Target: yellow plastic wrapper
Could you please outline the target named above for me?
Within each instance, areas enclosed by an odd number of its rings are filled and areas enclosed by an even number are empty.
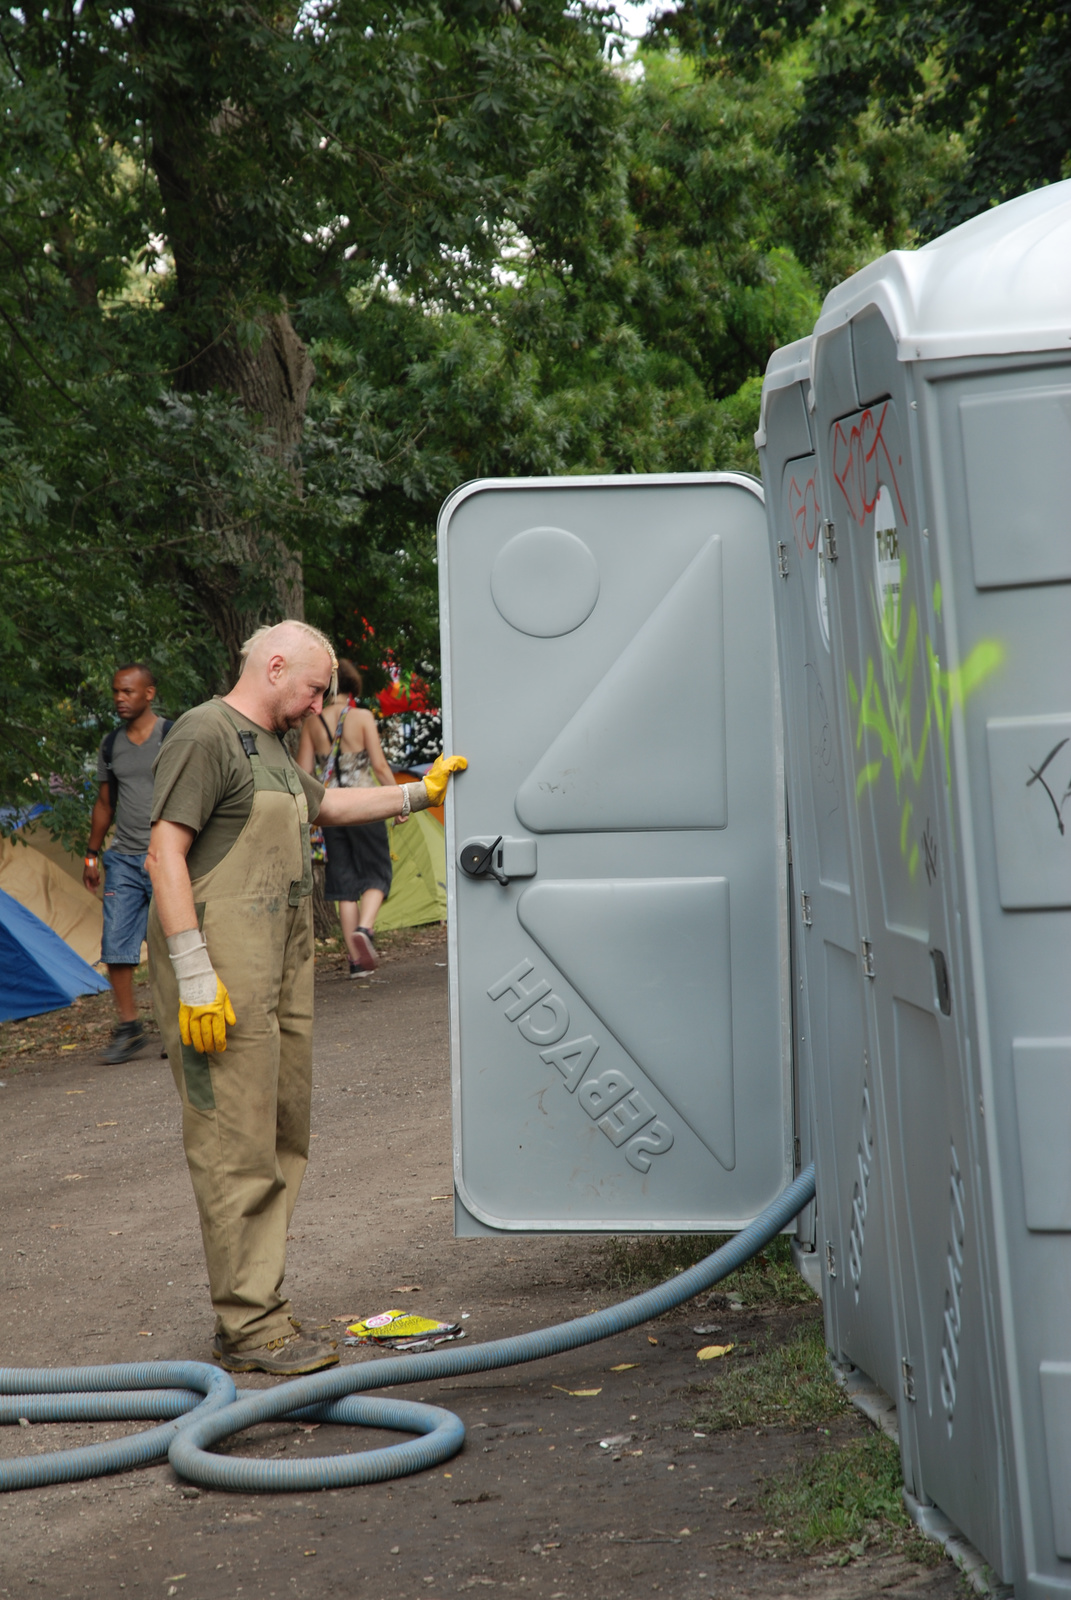
[[[347,1331],[354,1343],[365,1343],[381,1347],[403,1350],[427,1349],[465,1336],[460,1324],[453,1324],[423,1317],[397,1309],[392,1309],[363,1319],[349,1325]]]

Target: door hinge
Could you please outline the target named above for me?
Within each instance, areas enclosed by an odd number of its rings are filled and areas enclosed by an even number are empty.
[[[835,1251],[832,1241],[827,1240],[825,1249],[827,1276],[832,1280],[835,1280],[837,1276]]]
[[[802,920],[804,926],[809,928],[813,924],[810,896],[806,891],[802,891],[800,896]]]
[[[790,835],[786,835],[786,855],[787,865],[791,867],[793,864],[792,843]]]
[[[826,519],[823,524],[824,542],[824,555],[829,561],[834,562],[838,559],[835,524],[832,520]]]
[[[904,1397],[907,1401],[912,1402],[916,1401],[916,1393],[913,1369],[911,1362],[904,1356],[901,1361],[902,1375],[902,1385]]]
[[[863,938],[862,943],[862,963],[864,976],[872,980],[876,977],[872,942]]]
[[[801,1142],[799,1137],[795,1137],[793,1151],[795,1167],[797,1171],[801,1165]]]
[[[778,542],[777,547],[777,560],[779,577],[786,580],[789,574],[788,559],[788,550],[787,545],[783,542]]]

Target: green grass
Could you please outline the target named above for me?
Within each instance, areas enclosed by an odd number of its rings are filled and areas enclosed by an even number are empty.
[[[729,1240],[732,1235],[665,1235],[615,1236],[602,1241],[596,1252],[596,1269],[608,1289],[633,1293],[667,1280],[692,1266]],[[795,1306],[815,1300],[792,1263],[789,1238],[783,1235],[774,1240],[765,1250],[716,1286],[715,1292],[738,1296],[745,1306]]]
[[[870,1431],[844,1444],[821,1450],[808,1462],[797,1465],[791,1473],[768,1480],[759,1500],[766,1517],[775,1523],[792,1545],[806,1553],[829,1552],[842,1565],[868,1550],[893,1548],[908,1558],[933,1567],[945,1559],[941,1546],[917,1533],[903,1507],[900,1459],[896,1445],[881,1432]]]
[[[827,1362],[821,1320],[814,1319],[800,1325],[784,1344],[773,1346],[754,1356],[734,1352],[718,1363],[718,1373],[699,1388],[702,1397],[693,1420],[695,1426],[712,1432],[766,1426],[810,1429],[827,1423],[851,1408],[832,1378]]]

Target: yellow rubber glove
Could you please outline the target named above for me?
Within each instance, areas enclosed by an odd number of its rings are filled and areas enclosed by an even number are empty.
[[[423,781],[427,792],[429,804],[435,806],[441,804],[445,795],[450,775],[454,772],[467,768],[467,759],[462,756],[453,755],[449,757],[440,754],[425,775]]]
[[[217,976],[217,994],[214,1002],[209,1005],[191,1006],[180,1002],[179,1011],[180,1038],[183,1044],[189,1046],[199,1053],[221,1053],[226,1051],[226,1025],[236,1025],[237,1020],[227,989]]]

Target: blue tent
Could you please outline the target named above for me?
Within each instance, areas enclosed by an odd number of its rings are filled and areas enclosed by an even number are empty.
[[[107,979],[86,962],[61,938],[39,918],[6,893],[0,890],[0,1020],[11,1020],[66,1007],[79,995],[103,991],[109,987]]]

